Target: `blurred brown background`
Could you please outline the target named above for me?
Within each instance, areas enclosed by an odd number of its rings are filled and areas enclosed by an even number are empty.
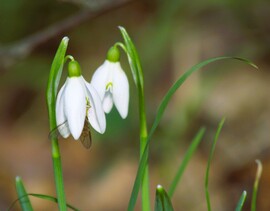
[[[15,184],[15,176],[21,176],[29,193],[55,194],[52,164],[48,136],[49,131],[45,98],[46,85],[51,63],[60,40],[66,35],[70,38],[68,53],[72,55],[81,63],[85,80],[90,80],[93,72],[104,61],[107,50],[116,42],[122,40],[117,26],[121,25],[125,27],[135,42],[142,61],[145,77],[147,113],[149,128],[152,124],[159,102],[173,82],[186,70],[193,65],[207,58],[225,55],[244,57],[249,59],[259,66],[259,72],[239,61],[223,61],[210,65],[192,76],[174,96],[154,137],[151,147],[150,161],[152,204],[153,204],[156,184],[161,184],[167,189],[192,138],[201,126],[207,126],[206,136],[191,161],[182,179],[172,200],[175,210],[206,210],[204,191],[204,176],[212,139],[220,119],[225,116],[226,122],[217,145],[210,173],[210,191],[213,210],[224,211],[233,210],[243,190],[247,190],[248,195],[244,210],[250,210],[251,193],[256,170],[255,159],[260,159],[264,167],[258,195],[258,211],[270,211],[270,103],[269,88],[270,74],[269,70],[270,42],[270,2],[266,0],[239,0],[195,1],[179,0],[162,1],[102,0],[51,0],[45,1],[23,0],[0,0],[0,7],[0,183],[0,209],[5,210],[16,199]],[[84,149],[81,144],[72,140],[60,140],[67,202],[82,210],[126,210],[138,163],[139,150],[137,95],[124,53],[120,60],[130,79],[131,92],[129,117],[125,120],[121,119],[115,109],[107,117],[107,130],[104,136],[93,132],[93,145],[90,151]],[[57,210],[56,204],[31,197],[35,210]],[[19,206],[15,206],[14,210],[19,210]],[[140,202],[136,210],[140,210]]]

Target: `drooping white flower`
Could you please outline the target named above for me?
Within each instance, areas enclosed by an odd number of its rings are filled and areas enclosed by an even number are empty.
[[[108,51],[107,58],[105,61],[95,72],[92,78],[91,83],[98,93],[101,99],[104,111],[109,114],[114,104],[120,115],[123,119],[127,117],[128,112],[129,100],[129,85],[127,77],[120,64],[119,59],[119,50],[115,47],[113,47]]]
[[[71,61],[68,66],[68,73],[69,75],[65,83],[58,93],[56,104],[56,120],[58,127],[59,132],[65,139],[71,134],[76,141],[80,138],[84,125],[86,118],[95,130],[100,133],[104,133],[106,128],[106,121],[100,98],[98,94],[91,84],[85,81],[81,73],[79,65],[76,61]]]

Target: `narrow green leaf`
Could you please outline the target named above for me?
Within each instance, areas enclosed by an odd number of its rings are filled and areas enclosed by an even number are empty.
[[[21,177],[17,176],[15,180],[16,182],[16,189],[20,204],[23,211],[32,211],[33,209],[30,201],[22,181]]]
[[[126,31],[123,27],[119,27],[121,33],[125,42],[125,43],[124,47],[122,44],[118,43],[125,51],[127,55],[130,66],[134,81],[136,85],[138,96],[139,120],[140,118],[140,159],[142,156],[146,146],[148,133],[145,108],[144,89],[144,85],[143,74],[142,70],[141,65],[137,51],[131,39]],[[143,174],[143,181],[141,182],[142,186],[141,192],[142,204],[142,211],[147,211],[151,209],[150,206],[150,200],[149,181],[148,164],[144,167]],[[148,153],[145,154],[146,158],[144,159],[148,160]]]
[[[65,59],[65,56],[69,40],[68,37],[64,37],[61,42],[57,50],[56,54],[52,63],[48,81],[47,92],[47,104],[49,117],[49,121],[50,131],[51,131],[57,127],[56,120],[56,113],[55,109],[56,105],[56,99],[57,91],[62,72],[63,67]],[[66,211],[66,202],[64,188],[62,168],[61,163],[61,159],[58,141],[57,137],[51,138],[52,148],[52,152],[53,164],[55,180],[57,196],[59,201],[58,203],[60,211]]]
[[[168,104],[170,100],[173,95],[178,89],[188,78],[192,73],[209,64],[220,60],[234,59],[242,61],[252,66],[257,69],[258,69],[256,65],[249,61],[245,59],[236,57],[227,57],[223,56],[225,57],[218,57],[209,59],[202,62],[192,67],[188,70],[181,76],[179,78],[171,87],[162,100],[160,105],[158,108],[156,116],[153,124],[147,139],[147,143],[143,154],[140,160],[140,163],[138,168],[136,177],[134,183],[129,203],[128,208],[129,211],[133,211],[136,203],[141,183],[143,177],[143,173],[146,166],[148,157],[147,155],[149,148],[149,144],[153,134],[155,131],[161,119]]]
[[[172,211],[174,210],[171,202],[170,198],[164,189],[161,185],[158,185],[156,189],[156,193],[155,206],[155,211]]]
[[[11,206],[9,207],[8,211],[10,211],[15,204],[19,199],[20,202],[22,197],[23,198],[27,197],[28,199],[28,196],[32,196],[38,198],[46,200],[53,202],[58,203],[58,199],[52,196],[41,194],[27,193],[29,194],[25,193],[25,195],[20,196],[20,198],[19,198],[13,202]],[[69,204],[66,204],[67,207],[75,211],[80,211],[80,210]],[[34,210],[32,209],[26,209],[24,210],[29,211]]]
[[[42,199],[43,199],[57,203],[58,203],[58,199],[52,196],[41,194],[39,194],[29,193],[29,195]],[[66,204],[68,208],[69,208],[75,211],[79,211],[80,210],[76,208],[69,204]]]
[[[137,87],[141,87],[142,90],[144,85],[143,74],[139,58],[136,48],[127,32],[124,27],[120,26],[119,27],[119,28],[124,40],[126,49],[126,52],[128,56],[128,60],[130,65],[134,81]]]
[[[56,54],[52,63],[48,81],[47,92],[47,104],[49,115],[50,126],[50,130],[56,128],[55,111],[55,107],[57,91],[62,72],[63,67],[67,48],[69,39],[68,37],[64,37],[61,42],[57,50]]]
[[[246,199],[247,193],[248,192],[244,191],[243,192],[239,200],[236,208],[235,211],[242,211],[243,206]]]
[[[208,211],[211,211],[211,207],[210,198],[208,187],[209,181],[209,176],[210,166],[213,156],[216,144],[220,133],[225,121],[225,118],[223,118],[220,122],[215,135],[212,145],[210,153],[208,160],[206,172],[205,181],[205,189],[206,199],[207,203]]]
[[[260,160],[256,160],[257,165],[258,165],[257,169],[256,176],[253,188],[252,198],[251,211],[256,211],[256,203],[258,188],[259,183],[262,173],[263,167],[262,169],[262,164]]]
[[[171,199],[177,186],[183,174],[185,169],[193,154],[197,148],[202,139],[205,132],[205,128],[201,128],[194,138],[193,139],[179,167],[175,177],[169,189],[168,193],[170,197]]]

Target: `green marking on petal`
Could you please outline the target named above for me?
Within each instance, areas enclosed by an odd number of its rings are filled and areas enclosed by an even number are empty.
[[[112,84],[114,83],[110,82],[108,84],[107,82],[106,89],[106,90],[110,90],[108,89],[114,85]]]
[[[88,112],[91,107],[91,105],[88,97],[86,97],[86,117],[88,113]]]

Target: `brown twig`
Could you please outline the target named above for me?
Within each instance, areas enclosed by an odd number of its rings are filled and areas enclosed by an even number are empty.
[[[103,4],[101,8],[96,8],[95,11],[88,9],[83,10],[74,15],[56,23],[53,25],[45,29],[7,46],[0,47],[0,62],[2,67],[7,68],[14,64],[18,60],[25,58],[37,47],[49,40],[77,26],[83,22],[87,20],[92,19],[105,13],[123,6],[133,1],[131,0],[119,0],[115,1],[111,1],[105,5]]]

